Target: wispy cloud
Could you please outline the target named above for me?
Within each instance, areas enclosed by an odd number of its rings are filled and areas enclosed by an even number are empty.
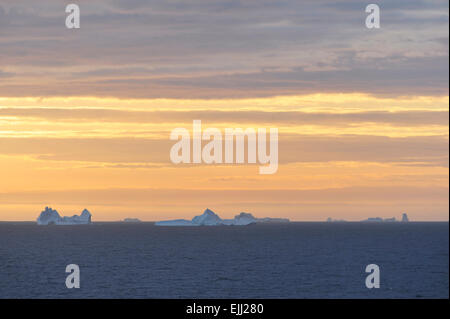
[[[344,136],[338,137],[324,136],[280,135],[279,150],[280,156],[279,160],[281,164],[299,162],[361,161],[366,162],[421,162],[432,163],[437,166],[448,166],[448,136],[431,136],[400,138],[393,138],[378,136]],[[169,155],[173,142],[168,139],[125,138],[0,138],[0,154],[31,155],[43,160],[96,162],[113,163],[162,163],[171,164]]]
[[[448,1],[415,1],[399,2],[381,1],[383,27],[375,32],[364,27],[364,5],[357,1],[346,1],[337,4],[333,1],[231,1],[107,1],[82,3],[82,28],[73,33],[64,27],[64,4],[55,0],[45,0],[38,3],[26,1],[0,1],[1,44],[0,59],[7,72],[13,72],[21,80],[0,83],[0,96],[46,96],[89,95],[143,98],[154,97],[244,97],[323,92],[363,92],[381,95],[402,95],[414,93],[420,95],[448,95]]]
[[[281,124],[300,125],[308,125],[346,126],[364,123],[373,123],[411,126],[422,125],[441,125],[445,126],[449,125],[448,111],[401,111],[397,112],[377,111],[350,113],[337,113],[323,112],[319,113],[309,112],[297,112],[287,111],[283,112],[269,111],[214,111],[206,110],[184,111],[133,111],[87,108],[66,109],[48,108],[0,108],[0,117],[15,117],[33,119],[39,119],[75,122],[84,121],[130,123],[189,123],[196,119],[201,119],[210,123],[226,122],[241,123],[268,124],[277,125]]]

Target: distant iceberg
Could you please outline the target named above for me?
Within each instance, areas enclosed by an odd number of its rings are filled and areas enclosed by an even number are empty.
[[[58,225],[70,225],[87,224],[91,224],[91,213],[85,208],[80,215],[74,215],[70,217],[66,216],[61,217],[57,211],[45,206],[45,210],[43,210],[37,219],[37,225],[49,225],[53,224]]]
[[[159,221],[154,224],[160,226],[218,226],[222,225],[235,226],[243,226],[258,223],[272,223],[289,222],[289,219],[279,218],[256,218],[251,214],[243,212],[236,216],[232,219],[222,219],[215,213],[211,209],[206,209],[202,215],[195,216],[192,220],[178,219],[179,220]]]
[[[388,218],[374,217],[370,217],[368,218],[359,222],[400,222],[394,217]],[[346,220],[340,219],[334,219],[330,217],[328,217],[326,221],[329,222],[346,222]],[[410,222],[406,213],[405,213],[402,214],[401,222]]]
[[[326,221],[329,222],[347,222],[346,220],[342,219],[334,219],[330,217],[328,217]]]
[[[137,218],[126,218],[122,221],[124,222],[131,223],[137,223],[141,222],[141,220]]]
[[[365,220],[362,220],[362,222],[394,222],[396,221],[395,217],[389,218],[384,219],[380,217],[371,217]]]
[[[206,209],[202,215],[196,216],[192,219],[192,223],[196,225],[206,226],[210,226],[219,225],[223,223],[222,219],[210,209]]]
[[[259,222],[261,222],[261,220],[255,218],[252,214],[243,212],[239,213],[241,214],[235,216],[233,219],[223,220],[223,224],[228,225],[247,225]]]
[[[362,222],[398,222],[395,217],[390,218],[386,218],[384,219],[380,217],[372,217],[365,220],[362,220]],[[402,216],[401,222],[409,222],[409,221],[408,217],[406,213],[403,213]]]

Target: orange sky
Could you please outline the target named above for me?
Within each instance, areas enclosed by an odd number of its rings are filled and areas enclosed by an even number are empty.
[[[127,100],[92,98],[3,98],[0,113],[0,199],[0,215],[2,220],[32,220],[44,206],[49,205],[70,216],[86,207],[92,211],[96,220],[116,220],[131,216],[147,220],[189,217],[208,207],[229,218],[240,211],[248,211],[258,216],[288,217],[294,220],[322,220],[329,216],[354,220],[372,216],[399,216],[404,210],[415,220],[446,220],[448,215],[448,117],[439,115],[447,110],[448,97],[409,97],[392,99],[358,94],[317,94],[298,96],[285,96],[251,99],[203,100]],[[202,127],[243,127],[279,127],[279,169],[275,175],[259,175],[256,165],[173,165],[169,159],[169,151],[174,142],[169,140],[170,131],[176,127],[192,128],[192,118],[203,118]]]
[[[381,3],[381,29],[367,29],[364,24],[366,13],[358,1],[284,1],[279,4],[261,1],[202,1],[190,0],[162,2],[115,0],[81,2],[81,29],[65,28],[65,4],[58,0],[25,1],[0,1],[0,220],[34,220],[46,205],[65,215],[79,214],[86,207],[92,212],[94,221],[117,220],[132,216],[148,221],[176,218],[190,218],[208,207],[226,219],[244,210],[258,217],[287,217],[293,220],[324,220],[328,217],[360,221],[369,217],[400,217],[404,211],[414,220],[449,220],[449,195],[448,1],[398,4]],[[202,128],[279,128],[279,166],[275,175],[258,175],[258,165],[173,165],[169,158],[171,129],[182,127],[192,130],[192,120],[202,120]]]

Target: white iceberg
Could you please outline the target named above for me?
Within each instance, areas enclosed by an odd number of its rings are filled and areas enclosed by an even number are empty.
[[[211,226],[224,224],[221,218],[211,210],[207,208],[202,215],[196,216],[192,219],[192,223],[196,225],[203,226]]]
[[[41,213],[37,219],[37,225],[49,225],[53,224],[58,225],[68,225],[87,224],[91,224],[91,213],[85,208],[80,215],[74,215],[70,217],[66,216],[61,217],[57,211],[51,208],[47,207]]]
[[[202,215],[195,216],[192,220],[178,219],[179,220],[159,221],[154,224],[160,226],[218,226],[222,225],[235,226],[243,226],[252,224],[257,223],[268,223],[289,222],[289,219],[275,218],[256,218],[252,215],[248,213],[243,212],[236,216],[232,219],[222,219],[210,209],[206,209]]]

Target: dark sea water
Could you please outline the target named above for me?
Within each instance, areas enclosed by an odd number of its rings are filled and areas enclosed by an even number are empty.
[[[0,298],[449,298],[449,223],[405,223],[296,223],[272,225],[201,227],[158,227],[150,223],[129,224],[121,223],[95,223],[91,225],[67,226],[40,226],[30,223],[0,223]],[[65,285],[67,264],[78,264],[81,271],[81,288],[68,290]],[[380,289],[367,289],[365,285],[365,266],[374,263],[380,267]]]

